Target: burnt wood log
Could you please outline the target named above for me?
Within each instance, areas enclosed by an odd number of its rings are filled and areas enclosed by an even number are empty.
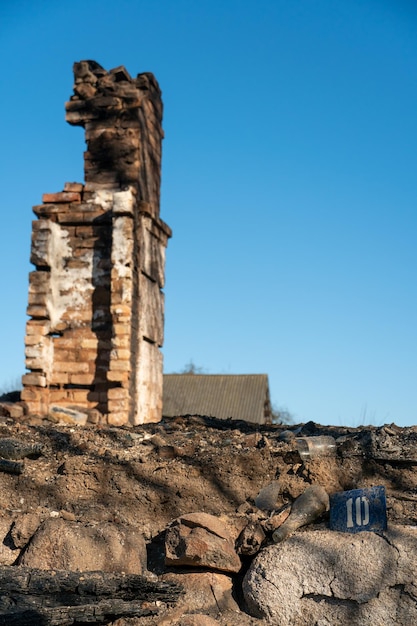
[[[157,608],[140,608],[137,602],[128,602],[117,600],[108,600],[86,605],[50,607],[24,608],[16,609],[4,614],[0,614],[0,626],[65,626],[91,624],[108,624],[119,618],[126,617],[142,617],[157,614]]]
[[[106,624],[121,617],[140,617],[157,613],[156,601],[170,604],[176,602],[182,590],[180,586],[173,583],[152,581],[142,576],[100,572],[77,572],[57,570],[42,570],[26,567],[0,566],[0,626],[12,625],[27,626],[63,626],[75,624]]]
[[[23,464],[18,462],[13,461],[0,458],[0,471],[13,474],[21,474],[23,470]]]

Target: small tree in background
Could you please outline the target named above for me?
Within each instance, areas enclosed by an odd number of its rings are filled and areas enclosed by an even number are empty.
[[[179,372],[179,374],[201,374],[205,373],[206,370],[202,367],[198,366],[197,367],[191,359],[185,366],[184,369]]]
[[[276,405],[272,405],[272,409],[271,413],[272,417],[272,424],[291,424],[295,423],[293,415],[284,407],[277,407]]]

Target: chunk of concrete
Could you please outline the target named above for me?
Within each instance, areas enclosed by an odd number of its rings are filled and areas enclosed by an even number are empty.
[[[281,544],[270,546],[257,555],[244,578],[243,592],[250,614],[265,619],[268,623],[283,626],[311,626],[311,624],[347,626],[358,623],[362,626],[410,624],[417,623],[417,584],[415,580],[415,564],[417,557],[417,527],[412,526],[392,527],[381,536],[374,533],[364,532],[354,535],[329,531],[307,531],[297,533]]]
[[[241,562],[235,550],[233,541],[229,529],[214,516],[203,513],[196,513],[183,516],[175,520],[167,530],[165,542],[166,564],[177,567],[188,566],[205,568],[228,572],[238,572],[241,567]]]
[[[42,569],[65,569],[75,571],[88,571],[101,570],[107,572],[124,572],[130,574],[142,574],[146,572],[146,548],[144,539],[137,529],[122,525],[106,524],[95,526],[69,521],[59,518],[50,518],[41,525],[29,545],[23,556],[21,565]]]

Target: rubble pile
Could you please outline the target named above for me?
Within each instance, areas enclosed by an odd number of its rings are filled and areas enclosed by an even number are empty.
[[[220,624],[224,626],[266,624],[305,626],[316,624],[409,624],[417,620],[417,589],[414,582],[414,562],[417,556],[417,427],[399,429],[394,425],[358,428],[325,427],[310,423],[294,426],[256,426],[243,422],[188,415],[128,428],[105,425],[80,425],[59,422],[57,416],[9,418],[12,405],[0,404],[0,461],[20,464],[20,473],[0,465],[0,574],[9,581],[15,571],[52,572],[100,572],[104,575],[142,576],[143,585],[173,585],[127,605],[116,595],[106,617],[98,610],[96,623],[110,623],[123,626]],[[335,495],[351,490],[371,490],[378,486],[386,495],[387,529],[353,533],[332,531],[328,510]],[[329,437],[336,443],[328,454],[306,458],[299,439]],[[0,594],[0,616],[14,614],[8,597]],[[365,522],[368,514],[360,500],[352,509]],[[37,612],[53,624],[44,607]]]

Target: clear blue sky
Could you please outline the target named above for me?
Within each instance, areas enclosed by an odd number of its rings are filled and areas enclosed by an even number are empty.
[[[297,421],[358,425],[365,423],[417,424],[417,3],[413,0],[126,0],[104,2],[95,0],[3,0],[0,5],[1,107],[2,135],[0,260],[2,289],[0,382],[11,387],[24,371],[24,348],[32,206],[40,203],[42,193],[60,191],[66,181],[83,181],[84,130],[66,125],[63,105],[72,93],[72,63],[92,58],[108,69],[123,64],[132,75],[152,70],[161,85],[165,105],[162,203],[161,216],[175,231],[167,252],[165,372],[179,371],[191,361],[208,373],[268,373],[273,403],[292,412]]]

